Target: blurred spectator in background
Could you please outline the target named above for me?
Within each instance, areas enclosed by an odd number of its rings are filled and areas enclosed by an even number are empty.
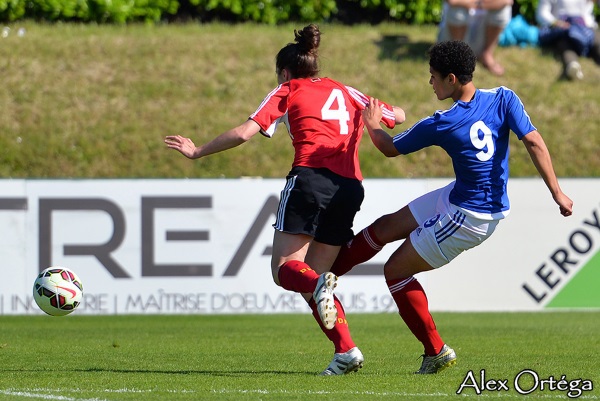
[[[540,28],[539,37],[540,45],[552,48],[563,65],[563,76],[572,80],[583,79],[583,72],[578,60],[580,56],[591,58],[600,66],[600,37],[597,24],[594,18],[594,2],[590,0],[539,0],[536,12],[536,18]]]
[[[504,69],[501,64],[497,62],[494,56],[494,52],[498,44],[499,36],[510,21],[512,16],[512,8],[513,0],[447,0],[443,6],[442,20],[439,27],[438,42],[449,40],[461,40],[467,42],[474,51],[482,65],[493,74],[499,76],[504,75]]]

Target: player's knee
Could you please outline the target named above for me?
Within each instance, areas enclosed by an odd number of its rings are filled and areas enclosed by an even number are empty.
[[[385,215],[375,221],[372,226],[375,235],[380,242],[387,244],[398,240],[407,238],[411,231],[412,231],[416,228],[416,224],[414,224],[414,219],[410,220],[403,218],[403,214],[399,212],[391,214]]]
[[[276,285],[281,286],[279,278],[279,273],[280,269],[279,266],[272,265],[272,276],[273,280]]]

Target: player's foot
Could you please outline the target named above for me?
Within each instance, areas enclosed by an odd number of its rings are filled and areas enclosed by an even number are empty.
[[[334,288],[337,286],[337,276],[329,271],[320,276],[315,290],[313,294],[313,298],[316,304],[320,318],[325,328],[329,330],[333,328],[337,319],[337,309],[335,305],[333,293]]]
[[[582,68],[579,62],[577,61],[571,61],[566,65],[565,70],[565,75],[568,79],[573,80],[579,80],[583,79],[583,73]]]
[[[445,344],[437,355],[431,356],[423,355],[423,361],[421,366],[419,370],[414,373],[419,374],[434,374],[440,372],[445,369],[451,366],[456,364],[456,355],[454,350]]]
[[[493,55],[485,53],[480,56],[480,61],[484,67],[494,75],[499,76],[503,76],[505,72],[503,66],[494,59]]]
[[[356,347],[355,347],[344,353],[335,353],[333,360],[330,365],[320,374],[324,376],[331,375],[342,375],[357,371],[358,369],[362,368],[364,362],[364,358],[360,350]]]

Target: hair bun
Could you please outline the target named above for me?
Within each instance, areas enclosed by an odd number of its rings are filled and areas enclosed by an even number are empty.
[[[301,49],[307,52],[316,52],[320,44],[320,39],[321,33],[317,25],[311,24],[298,31],[294,29],[295,41],[297,42]]]

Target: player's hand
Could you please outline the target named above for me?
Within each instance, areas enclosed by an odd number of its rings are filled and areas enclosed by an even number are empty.
[[[395,123],[397,124],[401,124],[405,122],[406,118],[405,111],[401,108],[397,106],[392,106],[393,112],[394,110],[395,119]]]
[[[572,214],[573,201],[567,196],[563,193],[560,193],[555,199],[556,203],[559,205],[559,209],[561,214],[566,217],[571,216]]]
[[[569,29],[571,25],[569,22],[563,20],[557,19],[552,25],[552,27],[556,28],[565,29]]]
[[[383,115],[378,99],[373,98],[369,98],[369,103],[362,112],[363,119],[369,128],[378,127],[381,120]]]
[[[195,158],[196,147],[193,141],[189,138],[183,137],[180,135],[174,135],[170,136],[166,136],[164,141],[168,148],[174,149],[178,151],[185,156],[191,159]]]

